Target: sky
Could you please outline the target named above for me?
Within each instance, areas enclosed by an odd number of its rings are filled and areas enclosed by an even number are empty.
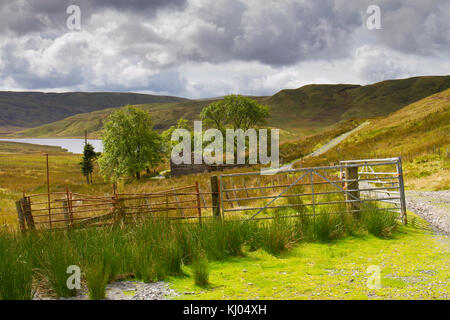
[[[0,90],[60,92],[71,91],[116,91],[149,93],[194,98],[214,97],[232,93],[251,95],[271,95],[282,89],[299,87],[313,83],[340,83],[367,84],[385,80],[424,75],[450,75],[450,0],[309,0],[209,0],[0,0]],[[368,7],[375,5],[380,9],[379,20],[375,11]],[[67,8],[72,5],[78,6],[80,14]]]

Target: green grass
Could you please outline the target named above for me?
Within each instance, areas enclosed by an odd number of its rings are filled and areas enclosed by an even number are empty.
[[[448,237],[435,235],[425,230],[401,226],[390,239],[381,238],[366,234],[337,240],[325,243],[315,242],[301,242],[282,255],[272,255],[261,249],[254,251],[246,251],[244,257],[231,258],[227,260],[210,262],[209,290],[195,286],[190,277],[170,277],[171,288],[183,294],[176,299],[211,299],[215,300],[234,299],[301,299],[305,300],[322,299],[448,299],[450,295],[450,273],[448,262],[450,257]],[[379,266],[381,271],[381,289],[371,289],[367,288],[367,280],[370,275],[367,270],[370,265]],[[186,267],[186,273],[190,275],[190,270]]]
[[[24,300],[31,299],[33,295],[32,282],[32,278],[33,274],[32,270],[32,266],[22,243],[15,236],[0,229],[0,251],[1,255],[0,264],[0,299],[5,300]]]
[[[397,213],[386,211],[368,210],[365,215],[362,216],[362,221],[365,225],[365,226],[369,233],[375,236],[380,237],[388,237],[391,235],[392,231],[397,225],[396,219],[398,215]]]
[[[195,259],[192,265],[192,270],[194,277],[194,284],[200,287],[207,287],[209,284],[209,268],[208,261],[204,254],[205,253],[200,253]]]
[[[29,233],[21,237],[5,232],[0,233],[0,253],[6,263],[17,265],[18,261],[24,265],[10,272],[7,265],[0,264],[0,277],[8,289],[2,296],[7,297],[14,296],[12,292],[19,292],[31,284],[31,270],[34,270],[34,278],[39,282],[42,289],[55,297],[73,297],[78,291],[67,287],[67,268],[72,265],[80,266],[85,277],[91,299],[104,299],[106,284],[118,275],[128,274],[146,282],[151,282],[164,280],[171,276],[181,276],[186,274],[182,266],[191,264],[196,285],[207,286],[209,274],[208,261],[225,261],[234,257],[244,257],[246,250],[255,251],[262,249],[269,254],[280,256],[293,248],[294,244],[317,240],[324,242],[343,238],[348,235],[343,226],[338,235],[329,236],[340,219],[323,214],[317,217],[315,223],[311,218],[297,219],[277,217],[273,220],[251,221],[213,221],[201,224],[175,223],[165,220],[149,220],[121,227],[108,227],[56,232],[47,232]],[[360,225],[358,220],[352,220],[349,224],[357,224],[360,235],[365,233],[364,224]],[[11,272],[14,277],[14,282],[5,281]],[[24,298],[29,296],[15,294]],[[382,225],[386,220],[380,219]]]
[[[106,264],[105,261],[99,260],[94,260],[87,266],[86,271],[86,280],[88,288],[90,300],[101,300],[105,298],[105,294],[106,286],[110,277],[110,272],[111,272],[109,264]]]

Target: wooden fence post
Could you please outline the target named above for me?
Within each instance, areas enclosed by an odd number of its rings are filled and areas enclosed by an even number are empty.
[[[24,214],[27,225],[29,230],[35,230],[35,226],[31,211],[31,202],[29,197],[25,197],[21,200],[22,210],[23,214]]]
[[[220,199],[219,186],[218,177],[216,176],[210,176],[211,188],[212,205],[213,209],[213,216],[219,218],[221,217],[220,208]]]
[[[353,212],[355,217],[360,217],[360,208],[361,204],[359,200],[360,200],[360,196],[358,178],[358,166],[352,167],[346,167],[345,175],[345,179],[346,201],[353,201],[351,202],[347,202],[347,207],[350,212]]]
[[[21,201],[16,201],[16,209],[17,209],[19,224],[20,230],[23,234],[26,230],[25,223],[25,221],[24,215],[22,209]]]

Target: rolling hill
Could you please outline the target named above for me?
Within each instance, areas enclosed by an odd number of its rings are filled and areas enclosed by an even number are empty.
[[[324,128],[349,119],[367,118],[385,115],[400,109],[409,104],[450,87],[450,76],[427,76],[396,80],[389,80],[365,86],[345,84],[329,85],[308,85],[295,89],[283,90],[272,96],[264,97],[253,97],[261,103],[268,105],[272,111],[268,124],[273,127],[282,128],[282,140],[292,140],[298,138],[298,136],[320,132]],[[20,132],[16,135],[31,137],[79,137],[84,134],[84,130],[88,130],[90,137],[98,137],[103,124],[107,117],[114,109],[105,109],[88,113],[79,114],[48,124]],[[214,100],[188,100],[179,102],[165,103],[139,104],[143,109],[148,110],[154,120],[156,129],[162,131],[175,124],[177,120],[181,117],[191,120],[197,119],[202,108]]]
[[[52,93],[32,92],[0,92],[0,127],[13,126],[18,127],[29,128],[60,120],[72,115],[89,112],[114,107],[120,107],[129,104],[156,103],[178,102],[188,100],[182,98],[166,96],[161,96],[144,94],[128,93],[100,92],[95,93],[85,92]]]
[[[388,80],[366,86],[352,85],[309,85],[296,89],[283,90],[272,96],[260,100],[271,107],[272,115],[272,123],[282,126],[292,127],[301,119],[312,123],[333,124],[340,120],[363,118],[386,115],[416,101],[443,90],[450,88],[450,76],[427,76],[396,80]]]

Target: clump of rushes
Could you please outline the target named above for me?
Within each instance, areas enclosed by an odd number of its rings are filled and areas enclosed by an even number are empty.
[[[386,210],[378,210],[374,209],[368,209],[362,213],[362,222],[369,233],[373,235],[378,237],[382,237],[386,238],[391,236],[392,232],[397,226],[397,219],[398,213],[393,212]]]
[[[317,217],[316,215],[314,226],[316,239],[323,242],[326,242],[340,238],[343,234],[344,230],[342,222],[340,217],[335,214],[331,214],[326,211],[322,211]]]
[[[20,241],[15,235],[9,234],[0,230],[0,299],[5,300],[29,300],[33,298],[32,281],[33,273],[32,266],[24,249],[21,245]]]
[[[237,256],[242,254],[242,247],[245,241],[245,229],[242,223],[238,221],[229,221],[225,222],[218,220],[220,221],[215,221],[205,224],[200,227],[197,227],[197,235],[199,242],[199,246],[203,248],[207,257],[212,260],[222,260],[230,256]]]
[[[209,268],[208,261],[204,253],[199,253],[195,258],[192,265],[192,270],[193,272],[195,285],[202,287],[207,287],[209,284]]]
[[[105,264],[105,261],[99,260],[92,262],[87,266],[85,274],[89,293],[89,300],[100,300],[105,298],[106,290],[106,286],[110,277],[111,270],[109,265]]]
[[[57,297],[66,297],[75,296],[77,292],[77,288],[71,289],[67,286],[67,279],[69,275],[67,272],[67,268],[72,265],[80,265],[77,253],[74,249],[66,234],[51,233],[49,232],[35,238],[40,240],[33,244],[34,249],[32,250],[34,263],[37,265],[40,275],[44,278],[54,293]]]
[[[271,254],[277,255],[289,249],[296,242],[294,226],[291,219],[288,218],[284,218],[280,215],[276,215],[272,222],[264,225],[263,230],[263,236],[262,241],[264,250]]]
[[[274,255],[280,254],[290,248],[298,239],[298,234],[293,220],[288,218],[283,218],[283,215],[276,214],[272,221],[264,221],[258,222],[254,221],[247,224],[248,231],[247,242],[252,251],[261,248],[267,252]]]

